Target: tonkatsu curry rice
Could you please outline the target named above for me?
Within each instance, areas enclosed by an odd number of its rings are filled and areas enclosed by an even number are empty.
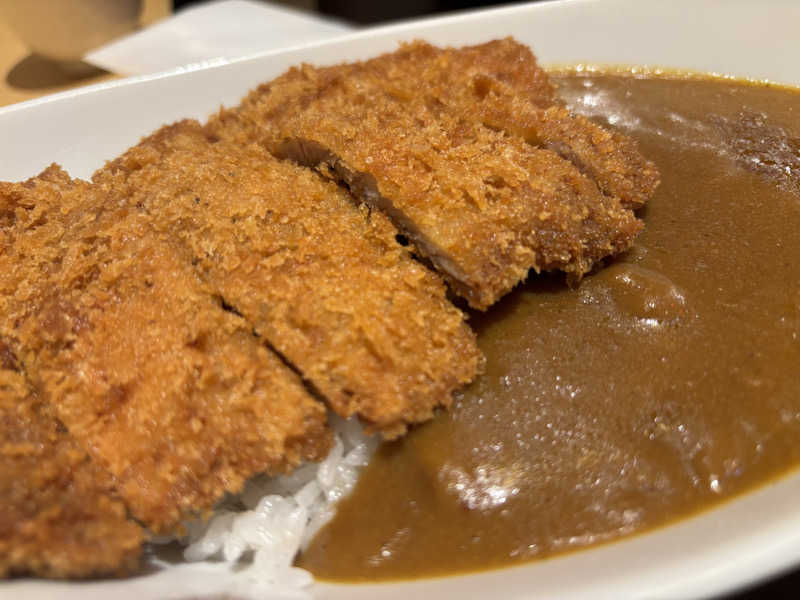
[[[2,309],[3,496],[10,508],[0,548],[1,572],[73,577],[136,572],[141,545],[153,534],[184,536],[186,521],[204,519],[225,494],[238,494],[253,475],[289,473],[343,445],[328,425],[327,411],[362,422],[368,432],[392,440],[451,404],[453,394],[480,374],[484,360],[456,296],[482,311],[526,278],[529,271],[563,270],[577,280],[601,260],[628,249],[643,225],[631,209],[642,204],[657,185],[658,173],[628,139],[566,112],[528,49],[509,39],[461,49],[440,49],[418,41],[372,61],[321,68],[303,65],[255,89],[239,106],[214,115],[207,124],[187,120],[162,128],[82,182],[54,165],[28,181],[0,186],[0,305]]]
[[[575,114],[557,92],[567,89],[573,110],[580,80],[546,75],[528,48],[509,38],[464,48],[439,48],[418,40],[371,60],[326,67],[300,65],[252,90],[237,107],[220,109],[204,123],[189,119],[165,125],[82,181],[55,164],[26,181],[0,185],[0,575],[75,578],[138,575],[161,544],[181,543],[187,561],[206,561],[259,582],[302,587],[315,575],[336,579],[392,578],[468,570],[547,555],[588,522],[584,546],[660,523],[646,517],[654,498],[682,485],[673,503],[686,515],[702,503],[693,495],[717,457],[733,471],[747,467],[750,454],[706,456],[704,443],[724,438],[725,419],[706,411],[722,402],[704,382],[736,379],[712,359],[729,350],[748,327],[716,325],[696,280],[682,280],[692,227],[709,219],[682,174],[691,162],[644,131],[650,112],[608,127],[602,114]],[[754,391],[738,400],[755,436],[762,424],[749,410],[760,388],[786,419],[798,386],[785,381],[798,349],[789,343],[782,362],[751,339],[761,354],[741,368]],[[724,189],[722,171],[751,191],[766,177],[738,159],[764,149],[724,144],[742,131],[736,110],[721,110],[703,137],[721,146],[725,167],[693,179]],[[742,231],[733,250],[715,229],[705,237],[717,311],[728,298],[729,258],[746,245],[756,255],[758,243]],[[783,226],[798,229],[795,178],[780,182]],[[800,145],[777,124],[766,139],[785,139],[784,164],[800,164]],[[793,328],[800,313],[800,296],[772,294]],[[796,238],[765,223],[759,226],[789,254],[800,251]],[[776,309],[767,299],[749,314],[765,332]],[[688,364],[704,372],[689,388],[705,391],[701,399],[679,386]],[[515,539],[505,523],[515,517],[528,523],[527,539]],[[698,344],[684,331],[700,331],[724,350]],[[751,117],[743,139],[765,125],[767,116]],[[771,265],[772,274],[791,281],[797,270]],[[752,209],[754,224],[774,217],[770,210]],[[681,369],[669,366],[681,347],[688,353]],[[599,522],[615,513],[629,525]],[[641,106],[662,106],[641,91]],[[692,398],[694,423],[682,398]],[[695,478],[682,482],[689,463]]]

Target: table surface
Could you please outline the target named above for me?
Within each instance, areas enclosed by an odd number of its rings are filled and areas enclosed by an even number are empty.
[[[32,54],[4,22],[0,20],[0,92],[0,106],[2,106],[77,87],[116,78],[114,74],[99,70],[80,77],[66,73],[53,63]],[[758,586],[750,590],[729,597],[730,600],[744,600],[796,598],[800,597],[800,571],[796,571],[772,582]],[[141,22],[145,25],[152,23],[170,14],[172,6],[171,0],[144,0]]]
[[[10,27],[0,17],[0,94],[0,106],[3,106],[84,85],[96,83],[117,77],[112,74],[98,69],[90,72],[86,75],[78,76],[65,72],[57,65],[40,57],[31,54],[23,42],[19,40]],[[144,0],[140,20],[143,25],[147,25],[171,14],[172,0]]]

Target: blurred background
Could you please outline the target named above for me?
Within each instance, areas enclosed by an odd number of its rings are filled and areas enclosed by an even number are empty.
[[[406,0],[399,2],[377,2],[373,0],[278,0],[276,3],[307,11],[338,18],[357,24],[365,25],[454,11],[504,4],[510,4],[515,2],[496,0]],[[176,9],[185,6],[195,4],[200,0],[177,0],[173,3]]]
[[[0,106],[119,77],[163,70],[209,58],[226,44],[233,44],[229,51],[240,55],[341,34],[358,27],[431,15],[514,3],[507,0],[407,0],[400,2],[378,2],[370,0],[252,0],[224,5],[222,1],[192,0],[0,0]],[[206,46],[206,56],[191,53],[200,46]],[[100,47],[101,55],[92,55]]]

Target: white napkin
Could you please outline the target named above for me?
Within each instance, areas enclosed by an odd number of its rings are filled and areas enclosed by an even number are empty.
[[[126,36],[91,52],[83,58],[86,62],[121,75],[137,75],[162,71],[187,65],[234,58],[273,49],[289,47],[346,34],[354,29],[344,23],[319,17],[267,3],[247,0],[219,0],[184,10],[148,28]]]

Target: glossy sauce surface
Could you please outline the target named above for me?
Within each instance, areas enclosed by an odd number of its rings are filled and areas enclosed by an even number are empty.
[[[633,250],[571,289],[558,277],[534,277],[485,314],[470,316],[488,361],[486,373],[460,395],[452,410],[394,443],[384,445],[364,472],[353,494],[340,503],[336,517],[317,536],[298,563],[319,577],[351,581],[418,577],[489,568],[547,556],[617,539],[685,517],[778,476],[800,463],[800,307],[800,92],[724,81],[636,78],[621,75],[567,74],[554,77],[572,109],[633,135],[662,172],[662,184],[642,214],[647,226]]]

